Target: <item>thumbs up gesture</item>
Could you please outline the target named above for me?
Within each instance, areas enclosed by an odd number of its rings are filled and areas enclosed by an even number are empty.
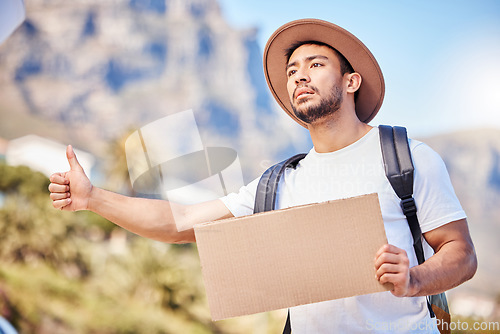
[[[62,173],[55,173],[50,176],[50,180],[51,182],[48,188],[50,192],[50,197],[53,202],[54,208],[69,211],[85,210],[88,209],[90,195],[93,187],[89,179],[78,161],[71,145],[69,145],[66,151],[66,155],[69,163],[70,169],[69,171]]]

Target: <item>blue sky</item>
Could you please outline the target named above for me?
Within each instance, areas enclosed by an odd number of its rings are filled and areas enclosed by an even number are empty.
[[[259,41],[262,50],[268,38],[276,28],[291,20],[308,17],[323,19],[338,24],[353,33],[367,45],[378,60],[384,74],[386,83],[386,95],[381,111],[371,124],[405,125],[412,136],[424,136],[462,129],[488,127],[500,128],[500,1],[488,0],[421,0],[417,1],[401,0],[312,1],[280,0],[275,1],[265,0],[244,1],[238,0],[219,0],[225,17],[233,27],[242,28],[258,27],[259,31]]]

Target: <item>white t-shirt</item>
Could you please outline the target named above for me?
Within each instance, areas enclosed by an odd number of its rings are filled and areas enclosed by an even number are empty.
[[[412,245],[412,238],[407,221],[400,207],[400,200],[395,193],[385,175],[379,137],[378,128],[374,127],[366,135],[356,142],[338,151],[327,153],[317,153],[313,148],[304,159],[300,161],[296,169],[287,169],[280,180],[276,202],[276,209],[306,204],[351,197],[371,193],[378,193],[387,237],[389,243],[405,250],[409,257],[411,267],[418,264]],[[435,325],[435,320],[430,318],[425,297],[395,297],[389,292],[384,292],[294,307],[290,309],[292,330],[293,334],[312,333],[386,333],[390,332],[405,333],[439,333]],[[423,233],[427,232],[450,222],[465,218],[466,216],[453,190],[445,165],[439,155],[426,145],[414,140],[410,140],[410,148],[415,169],[414,182],[414,196],[417,208],[417,214]],[[258,178],[236,192],[221,199],[234,216],[252,215]],[[431,249],[424,241],[424,251],[427,258],[433,254]]]

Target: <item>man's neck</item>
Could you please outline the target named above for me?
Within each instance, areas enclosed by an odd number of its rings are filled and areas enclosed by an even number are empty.
[[[315,150],[319,153],[325,153],[337,151],[352,144],[357,141],[369,132],[372,128],[372,127],[360,121],[354,113],[350,113],[346,115],[342,115],[339,113],[327,118],[316,122],[308,127]]]

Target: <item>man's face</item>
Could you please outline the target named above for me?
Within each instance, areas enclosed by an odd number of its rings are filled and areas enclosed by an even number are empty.
[[[287,88],[293,111],[298,118],[305,122],[310,124],[315,121],[331,114],[338,110],[342,104],[344,91],[342,87],[343,79],[341,73],[339,60],[333,50],[325,46],[307,44],[301,46],[295,50],[291,56],[286,69],[287,80]]]

